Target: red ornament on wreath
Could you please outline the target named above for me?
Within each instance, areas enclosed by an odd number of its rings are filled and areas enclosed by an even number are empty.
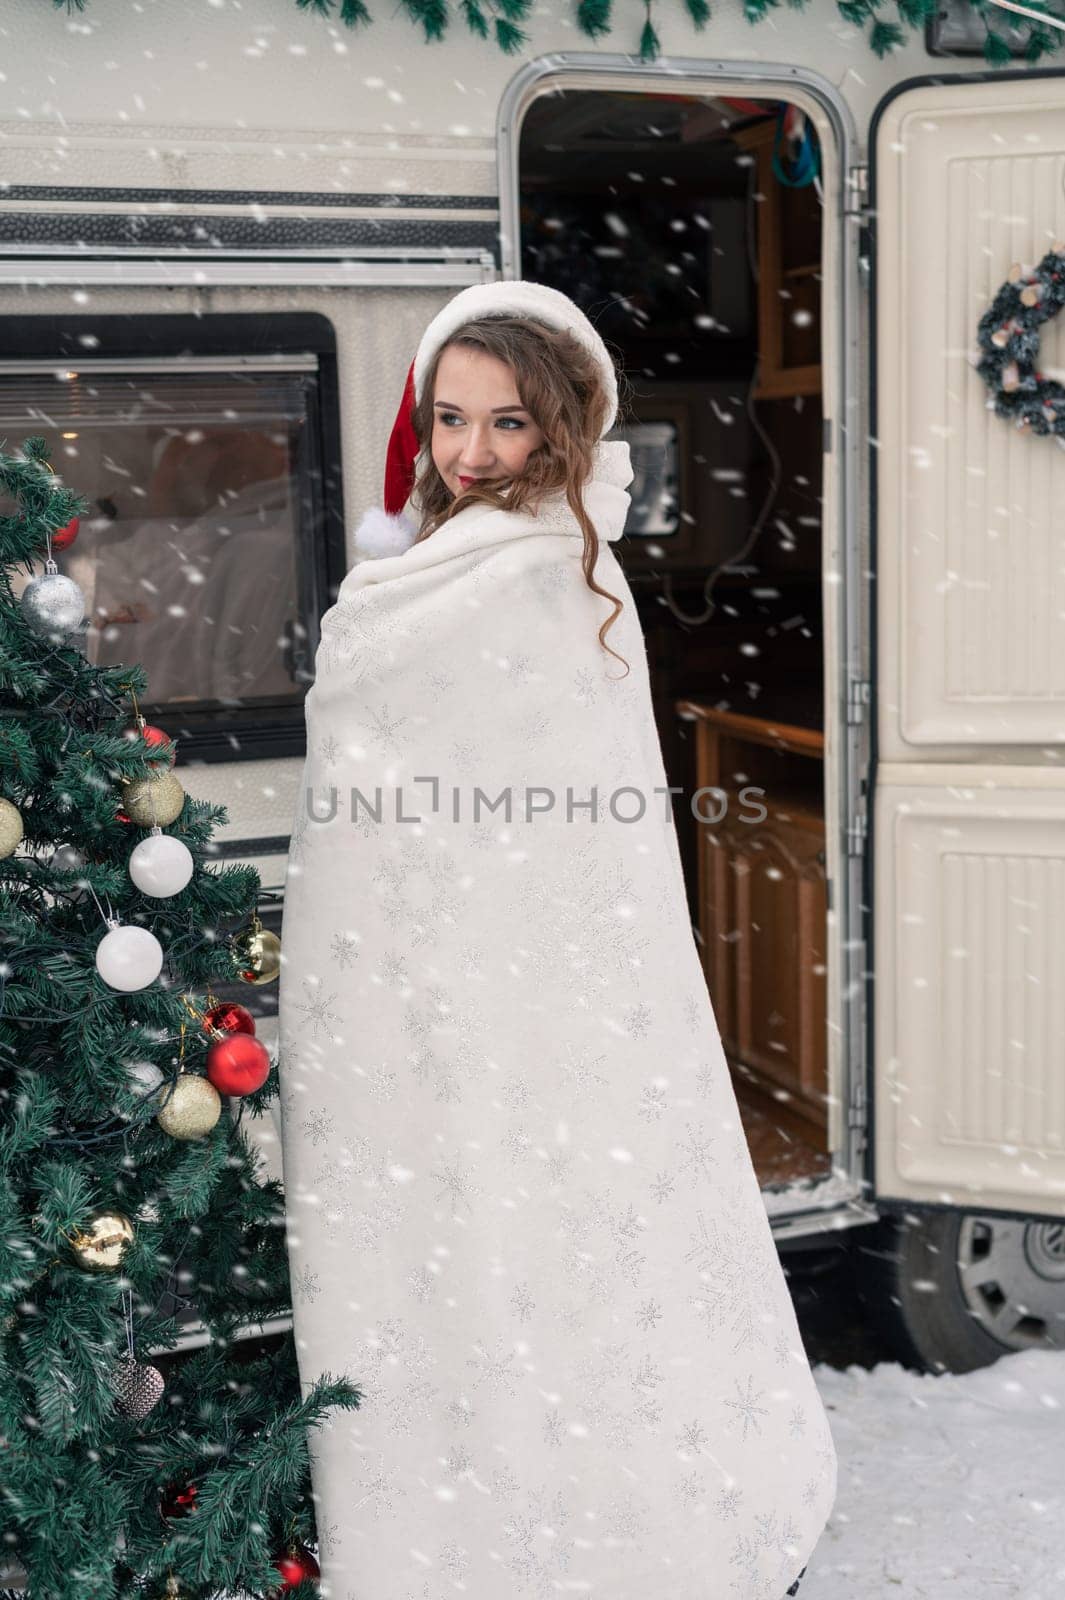
[[[220,1093],[239,1096],[255,1091],[262,1086],[269,1074],[271,1063],[269,1053],[263,1043],[253,1036],[243,1032],[225,1034],[212,1043],[208,1050],[206,1060],[206,1077]]]
[[[276,1595],[280,1595],[296,1587],[299,1583],[320,1577],[320,1568],[313,1554],[303,1546],[292,1545],[284,1555],[275,1558],[273,1564],[282,1576],[282,1582],[271,1592]]]
[[[214,1005],[204,1015],[204,1022],[207,1030],[231,1033],[244,1033],[254,1035],[256,1031],[254,1018],[246,1008],[234,1002],[225,1002]]]
[[[51,547],[53,552],[67,549],[77,538],[80,528],[80,519],[75,515],[64,527],[51,531]]]
[[[159,1505],[160,1514],[165,1520],[177,1519],[188,1515],[195,1509],[198,1490],[196,1484],[192,1482],[183,1483],[178,1479],[167,1484],[161,1494]]]

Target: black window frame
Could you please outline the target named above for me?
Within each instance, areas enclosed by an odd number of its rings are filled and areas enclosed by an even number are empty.
[[[317,430],[321,478],[299,485],[301,508],[311,499],[309,514],[300,517],[300,537],[295,554],[297,626],[307,631],[300,648],[306,665],[296,671],[304,692],[311,685],[322,616],[335,601],[347,569],[342,473],[339,385],[335,328],[322,312],[155,314],[0,317],[0,346],[5,364],[23,359],[87,368],[100,359],[314,356],[318,367],[317,404],[311,410],[308,423]],[[306,737],[303,697],[293,704],[241,709],[238,704],[190,713],[146,700],[141,709],[148,720],[157,720],[178,743],[177,765],[272,759],[306,755]]]

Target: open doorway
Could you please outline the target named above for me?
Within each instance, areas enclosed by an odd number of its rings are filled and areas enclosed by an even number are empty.
[[[679,788],[674,811],[692,919],[755,1167],[764,1189],[818,1181],[830,1173],[827,1009],[828,885],[825,819],[825,698],[822,543],[822,269],[824,214],[818,135],[800,107],[775,99],[573,88],[538,96],[523,118],[519,150],[520,276],[563,289],[588,313],[622,361],[633,391],[612,436],[630,439],[635,473],[627,534],[616,547],[640,614],[668,783]]]

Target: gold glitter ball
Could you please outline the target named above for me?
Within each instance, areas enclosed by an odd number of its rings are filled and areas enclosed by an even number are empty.
[[[13,854],[24,835],[23,821],[20,813],[15,805],[5,799],[0,799],[0,859],[7,858]]]
[[[166,826],[177,820],[182,810],[186,796],[182,785],[172,772],[166,772],[156,777],[133,780],[122,786],[122,806],[133,822],[141,827]]]
[[[222,1102],[217,1090],[204,1077],[183,1073],[177,1079],[171,1090],[165,1088],[159,1091],[161,1105],[156,1117],[159,1126],[172,1137],[184,1140],[200,1138],[210,1132],[221,1115]]]

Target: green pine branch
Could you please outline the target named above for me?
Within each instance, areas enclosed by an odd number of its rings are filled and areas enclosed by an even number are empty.
[[[194,863],[190,884],[166,900],[142,894],[128,873],[129,855],[147,831],[119,818],[123,781],[151,777],[172,747],[149,747],[130,726],[149,685],[139,665],[95,668],[73,636],[58,645],[36,632],[15,595],[15,578],[39,572],[48,535],[83,510],[77,496],[51,473],[43,440],[0,458],[0,489],[17,508],[0,519],[0,794],[23,818],[18,850],[0,859],[0,1475],[6,1560],[22,1564],[29,1593],[43,1600],[156,1600],[172,1570],[197,1600],[227,1592],[262,1595],[277,1582],[272,1560],[291,1537],[314,1538],[307,1433],[334,1407],[357,1407],[361,1394],[348,1379],[325,1376],[304,1396],[290,1336],[256,1366],[241,1335],[291,1308],[283,1192],[244,1135],[243,1118],[263,1114],[278,1085],[277,1068],[247,1104],[224,1098],[215,1126],[192,1141],[173,1138],[156,1120],[158,1105],[129,1074],[131,1061],[153,1062],[169,1085],[180,1068],[203,1075],[209,1039],[195,1021],[209,992],[235,981],[232,936],[248,923],[261,889],[254,868],[212,864],[213,835],[227,820],[226,808],[187,795],[179,817],[164,830],[185,842]],[[164,968],[156,982],[131,993],[111,989],[95,967],[105,910],[124,924],[146,926],[163,946]],[[165,1396],[143,1419],[119,1411],[112,1380],[126,1341],[123,1296],[132,1297],[135,1356],[164,1372]],[[74,1245],[96,1211],[124,1213],[134,1231],[118,1270],[87,1271]],[[174,1483],[195,1482],[203,1497],[189,1516],[163,1520],[160,1496]],[[191,1356],[179,1350],[182,1315],[202,1321],[209,1346]],[[81,864],[53,863],[57,845],[73,847]]]
[[[872,53],[881,58],[905,42],[907,30],[920,29],[934,12],[937,0],[894,0],[898,20],[877,17],[880,0],[836,0],[839,13],[847,21],[860,27],[869,24],[868,39]],[[529,41],[526,31],[519,25],[530,16],[532,0],[496,0],[494,5],[483,0],[456,0],[457,12],[477,39],[493,38],[497,47],[508,55],[517,52]],[[444,38],[451,19],[449,0],[402,0],[404,12],[420,27],[427,43]],[[345,27],[364,26],[373,19],[363,0],[338,0],[321,0],[295,0],[297,10],[325,20],[338,15]],[[1033,64],[1062,48],[1062,30],[1017,16],[1016,27],[1026,31],[1024,59]],[[601,38],[612,30],[612,0],[576,0],[575,13],[578,28],[587,38]],[[1013,62],[1006,36],[989,27],[985,37],[984,56],[995,67]],[[659,36],[648,12],[639,34],[638,51],[640,60],[654,61],[660,53]],[[696,31],[704,28],[712,16],[708,0],[679,0]],[[752,25],[761,22],[782,0],[743,0],[744,15]],[[56,8],[84,10],[85,0],[51,0]],[[975,10],[983,14],[987,0],[969,0]],[[792,8],[803,9],[808,0],[786,0]],[[1033,9],[1045,9],[1040,0],[1033,0]]]

